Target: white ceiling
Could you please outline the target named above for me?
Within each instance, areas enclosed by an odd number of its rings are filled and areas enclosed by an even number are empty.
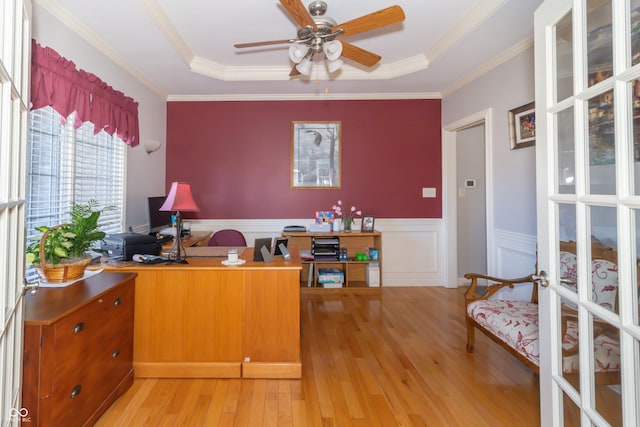
[[[198,99],[289,98],[317,96],[361,98],[374,97],[436,97],[445,95],[531,46],[533,31],[533,13],[542,0],[369,0],[365,2],[329,0],[326,15],[341,23],[396,4],[403,8],[407,19],[402,23],[344,38],[348,42],[382,56],[381,62],[370,70],[348,60],[338,73],[328,76],[323,65],[317,66],[310,79],[289,78],[291,67],[286,44],[236,50],[232,44],[296,38],[297,26],[277,0],[120,0],[98,1],[76,0],[35,0],[33,8],[46,10],[158,94],[169,99]],[[305,6],[312,0],[302,0]]]

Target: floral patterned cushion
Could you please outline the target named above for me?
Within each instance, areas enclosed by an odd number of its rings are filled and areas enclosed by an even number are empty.
[[[494,335],[538,366],[539,364],[538,315],[538,308],[537,304],[521,301],[494,300],[480,300],[472,302],[467,306],[467,314],[479,324],[487,329]],[[595,372],[607,372],[620,371],[620,351],[619,342],[605,335],[600,335],[594,338]],[[578,333],[577,322],[569,320],[567,324],[567,332],[563,341],[563,348],[569,349],[578,344]],[[565,373],[578,372],[578,354],[563,358],[563,369]]]
[[[618,269],[617,265],[609,261],[596,259],[592,263],[593,267],[592,272],[592,285],[593,301],[606,308],[612,311],[616,311],[616,303],[618,284]]]
[[[595,372],[616,372],[620,370],[620,346],[618,341],[605,334],[600,334],[594,338]],[[568,320],[566,334],[563,341],[563,349],[570,349],[578,345],[578,323],[573,320]],[[563,373],[575,373],[579,372],[578,365],[579,354],[563,357]]]
[[[609,261],[605,260],[595,259],[592,263],[592,300],[602,306],[610,310],[614,311],[616,307],[616,303],[618,283],[618,272],[617,265]],[[568,252],[560,252],[560,277],[575,282],[577,278],[576,255]],[[564,284],[566,286],[577,292],[576,285]]]
[[[501,340],[537,365],[539,364],[538,319],[538,304],[522,301],[492,300],[480,300],[470,303],[467,307],[468,316],[490,331]]]

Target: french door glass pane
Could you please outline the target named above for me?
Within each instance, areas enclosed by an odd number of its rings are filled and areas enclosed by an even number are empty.
[[[560,364],[562,372],[562,376],[571,384],[576,391],[580,391],[579,380],[579,352],[578,329],[577,304],[567,298],[561,297],[560,317],[561,321],[560,327],[561,345],[562,351]]]
[[[613,55],[612,32],[612,8],[611,1],[603,0],[587,0],[587,49],[588,71],[588,87],[592,86],[612,76],[613,74]]]
[[[640,0],[630,0],[630,8],[631,12],[630,17],[631,39],[631,43],[632,65],[640,64]]]
[[[635,367],[640,367],[640,343],[638,340],[634,340],[633,351],[635,363],[634,364]],[[640,401],[640,375],[635,375],[635,387],[636,395],[635,402]],[[635,425],[640,425],[640,405],[636,405],[635,411],[635,415],[636,421]]]
[[[580,410],[575,403],[567,394],[563,392],[563,421],[564,419],[563,427],[576,427],[581,425],[580,416]]]
[[[589,154],[588,152],[589,164],[590,193],[608,195],[615,194],[615,161],[613,91],[608,91],[589,100]]]
[[[593,333],[593,372],[595,379],[594,387],[595,409],[613,426],[622,425],[622,390],[620,386],[620,338],[619,331],[611,325],[590,315]]]
[[[618,273],[617,246],[617,229],[616,208],[596,206],[590,208],[592,247],[591,253],[592,267],[592,290],[589,294],[590,300],[611,311],[618,312]]]
[[[566,204],[562,203],[558,205],[559,213],[558,217],[559,219],[559,231],[560,241],[569,242],[573,241],[574,243],[576,240],[576,213],[575,206],[571,204]]]
[[[633,81],[632,84],[632,89],[633,97],[632,101],[633,117],[633,149],[632,153],[633,159],[633,189],[635,195],[640,195],[640,79]]]
[[[560,111],[556,116],[557,121],[556,126],[558,134],[557,152],[558,187],[557,191],[561,194],[571,194],[575,193],[575,166],[574,143],[575,139],[574,128],[574,108],[573,107]]]
[[[555,39],[557,57],[555,62],[556,66],[556,100],[560,101],[573,95],[573,77],[574,73],[573,66],[573,54],[572,33],[573,29],[572,22],[572,15],[570,11],[558,23],[555,27],[556,35],[556,41]]]
[[[633,302],[634,301],[638,303],[632,305],[633,313],[633,317],[635,325],[640,325],[640,210],[634,208],[632,211],[633,218],[635,225],[635,249],[636,271],[632,272],[633,282],[637,285],[632,287]],[[640,367],[640,364],[635,365]],[[638,388],[639,392],[640,394],[640,388]]]

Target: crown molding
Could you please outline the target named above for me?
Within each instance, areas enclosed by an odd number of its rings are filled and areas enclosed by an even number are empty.
[[[483,22],[496,12],[508,0],[485,0],[479,2],[452,28],[434,45],[426,55],[430,62],[433,63],[471,33],[476,28]]]
[[[138,2],[146,12],[159,30],[173,47],[186,64],[189,64],[194,59],[194,55],[169,18],[156,0],[138,0]]]
[[[400,77],[424,70],[429,67],[429,63],[425,55],[421,54],[392,63],[380,65],[369,71],[346,64],[337,72],[333,74],[328,73],[323,61],[315,64],[310,76],[303,76],[295,77],[296,80],[332,80],[336,79],[345,80],[386,80]],[[195,56],[189,65],[191,71],[209,77],[224,81],[287,81],[292,79],[289,75],[292,65],[282,66],[252,67],[242,66],[236,67],[226,66],[204,58]]]
[[[53,0],[35,0],[36,3],[55,17],[71,30],[76,33],[82,38],[141,83],[162,98],[166,99],[168,94],[161,89],[151,80],[133,66],[105,43],[88,27],[76,18],[57,2]]]
[[[167,102],[189,102],[228,101],[288,101],[297,100],[315,101],[338,100],[398,100],[421,99],[441,99],[441,94],[425,92],[419,93],[373,93],[365,94],[361,93],[357,94],[341,93],[323,93],[289,94],[241,94],[219,95],[168,95]]]
[[[451,94],[492,70],[505,63],[516,56],[533,47],[534,43],[533,35],[525,39],[481,66],[465,77],[455,82],[450,86],[444,89],[441,94],[443,98]]]

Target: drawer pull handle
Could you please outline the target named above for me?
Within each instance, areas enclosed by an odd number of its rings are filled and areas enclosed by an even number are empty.
[[[84,329],[84,324],[83,322],[79,322],[78,325],[77,323],[73,329],[73,333],[76,334],[80,332]]]
[[[116,298],[114,302],[114,306],[116,306],[116,307],[120,305],[121,304],[121,300],[119,296],[118,298]]]
[[[72,399],[76,397],[80,394],[81,390],[81,385],[76,385],[71,392],[69,397]]]
[[[118,357],[120,353],[120,350],[119,349],[115,349],[112,354],[112,358],[114,358],[114,359]]]

